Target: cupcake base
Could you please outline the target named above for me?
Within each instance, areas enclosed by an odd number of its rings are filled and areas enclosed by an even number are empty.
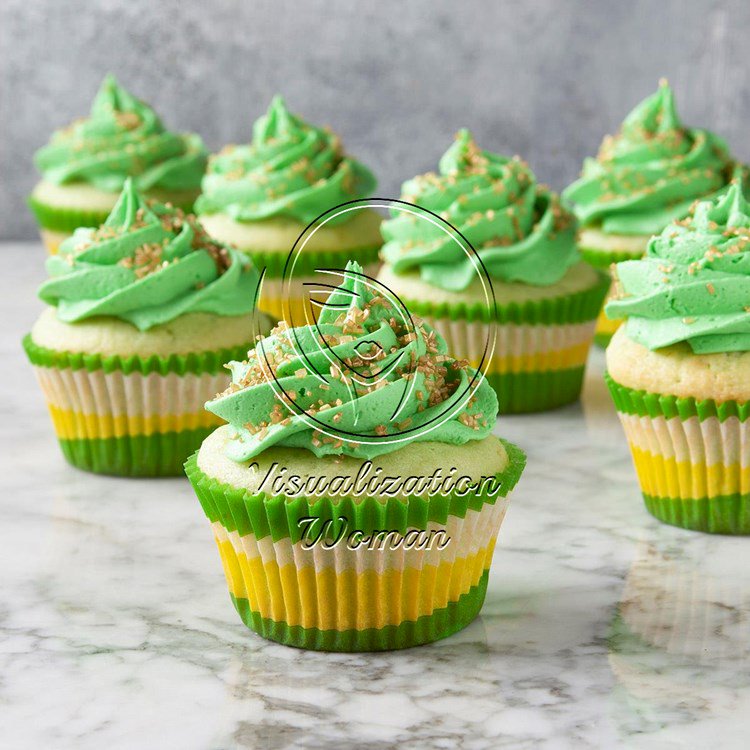
[[[203,404],[226,386],[229,379],[222,367],[223,362],[244,357],[250,345],[246,344],[234,349],[166,357],[106,356],[59,351],[38,346],[28,334],[22,342],[43,391],[63,455],[75,467],[96,473],[123,476],[179,476],[185,460],[221,421],[203,409]]]
[[[253,610],[248,599],[230,596],[232,603],[246,626],[266,639],[292,647],[310,650],[333,652],[369,652],[398,650],[426,644],[446,638],[467,627],[478,615],[484,603],[489,575],[489,571],[485,571],[476,585],[454,602],[412,621],[405,621],[400,624],[362,630],[351,629],[343,631],[290,626],[261,616]]]
[[[710,533],[740,535],[750,535],[750,468],[746,447],[750,441],[750,402],[698,400],[631,389],[616,382],[607,374],[606,379],[628,440],[647,510],[662,522],[682,528]]]
[[[401,649],[441,639],[467,626],[482,609],[496,538],[508,505],[508,494],[517,482],[526,460],[522,452],[510,443],[500,446],[497,438],[487,438],[478,446],[456,446],[466,456],[457,465],[468,465],[468,454],[478,461],[478,451],[505,452],[504,469],[494,477],[501,485],[500,494],[487,492],[387,498],[365,495],[355,500],[348,497],[286,497],[226,484],[211,474],[224,471],[214,466],[231,428],[221,428],[206,440],[200,452],[186,461],[186,472],[212,526],[232,602],[246,625],[261,636],[293,647],[329,651],[369,651]],[[314,518],[318,529],[331,522],[322,544],[302,535],[300,523]],[[426,448],[414,445],[400,450],[413,452],[408,461],[419,461]],[[292,454],[284,465],[292,468],[295,459]],[[281,457],[274,455],[266,460],[274,465]],[[420,472],[430,475],[429,469],[420,465]],[[349,468],[334,471],[349,476]],[[263,476],[262,465],[253,470]]]

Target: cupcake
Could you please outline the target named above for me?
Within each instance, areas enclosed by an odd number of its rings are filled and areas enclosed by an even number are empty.
[[[738,171],[723,140],[709,131],[685,127],[677,115],[672,90],[663,80],[657,92],[643,101],[626,117],[618,135],[605,137],[596,158],[585,159],[581,177],[562,192],[563,200],[572,205],[581,225],[579,244],[583,257],[596,267],[606,269],[613,263],[642,257],[651,236],[660,233],[671,221],[685,217],[695,199],[704,198],[726,187],[734,173]],[[596,341],[605,346],[620,323],[602,314],[597,325]]]
[[[185,467],[214,532],[233,603],[245,624],[263,637],[292,646],[327,651],[365,651],[403,648],[437,640],[460,630],[475,618],[483,603],[496,537],[507,507],[507,496],[523,470],[524,456],[518,448],[492,435],[497,409],[496,395],[476,371],[448,355],[441,335],[405,311],[391,295],[350,262],[341,283],[322,306],[315,325],[290,328],[282,322],[250,352],[247,361],[230,363],[232,386],[207,404],[207,409],[229,423],[213,432]]]
[[[144,195],[189,211],[200,191],[200,183],[207,163],[207,153],[199,136],[192,134],[178,134],[167,131],[154,111],[118,85],[113,76],[107,75],[94,101],[89,117],[77,120],[53,135],[49,144],[37,151],[34,162],[43,177],[31,194],[29,203],[39,225],[43,241],[52,254],[78,226],[95,227],[104,223],[114,206],[127,178],[132,178],[136,188]]]
[[[441,332],[451,354],[481,368],[498,396],[501,413],[531,412],[554,408],[576,400],[580,396],[587,354],[593,337],[595,320],[608,284],[607,277],[581,261],[575,243],[576,219],[560,205],[558,196],[539,184],[525,162],[480,150],[465,129],[439,161],[439,174],[429,173],[404,183],[402,200],[427,210],[427,221],[415,211],[397,208],[382,226],[384,264],[378,279],[400,297],[406,306]],[[478,269],[488,273],[495,296],[488,295],[484,275]],[[435,217],[442,219],[458,231],[447,231]],[[495,336],[494,353],[487,347]],[[476,252],[467,252],[464,241]]]
[[[605,308],[608,315],[627,318],[626,324],[613,337],[606,353],[609,386],[629,443],[648,511],[664,522],[689,529],[726,534],[750,534],[750,457],[747,450],[750,436],[750,209],[736,181],[724,195],[698,204],[687,218],[672,224],[650,241],[644,259],[616,264],[614,297]]]
[[[203,193],[195,205],[201,221],[212,236],[249,254],[258,270],[265,271],[261,301],[264,309],[279,317],[296,317],[303,314],[302,300],[306,299],[305,284],[312,283],[316,269],[322,267],[344,268],[349,258],[358,261],[369,272],[374,272],[381,243],[379,231],[380,217],[374,210],[345,210],[329,214],[306,239],[304,251],[295,260],[295,279],[286,285],[282,278],[287,258],[306,227],[324,213],[344,203],[370,196],[377,185],[374,176],[365,166],[344,154],[339,138],[328,130],[312,126],[288,111],[282,97],[273,98],[267,113],[254,123],[252,143],[228,146],[210,158],[208,171],[203,181]]]
[[[100,228],[81,228],[61,244],[60,252],[47,260],[49,279],[40,286],[39,296],[48,306],[22,342],[42,387],[64,456],[73,466],[99,473],[132,476],[178,475],[186,459],[220,421],[202,409],[205,400],[225,388],[230,378],[222,366],[230,358],[244,356],[256,336],[271,328],[266,316],[253,314],[260,276],[248,258],[210,239],[194,217],[169,206],[144,201],[129,178],[112,212]]]

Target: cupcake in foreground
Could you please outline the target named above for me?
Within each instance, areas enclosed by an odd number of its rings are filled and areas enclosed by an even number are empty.
[[[165,129],[159,118],[151,108],[119,86],[113,76],[107,75],[92,105],[90,116],[75,121],[53,135],[48,145],[36,152],[35,163],[43,177],[31,194],[29,202],[38,222],[43,240],[51,254],[78,227],[95,227],[103,224],[115,204],[127,178],[132,178],[137,189],[144,195],[189,211],[198,195],[207,160],[207,153],[199,135],[173,133]]]
[[[356,260],[369,272],[374,271],[381,242],[379,233],[380,217],[374,210],[355,210],[339,214],[319,226],[306,238],[305,251],[296,258],[295,281],[287,287],[283,285],[282,276],[287,258],[299,237],[310,223],[327,211],[343,203],[370,197],[377,183],[369,169],[343,152],[340,139],[329,131],[309,124],[289,112],[282,98],[278,96],[273,99],[267,113],[254,123],[252,142],[245,145],[230,145],[210,158],[208,171],[203,182],[203,193],[195,205],[200,220],[212,236],[249,254],[258,269],[265,272],[261,302],[264,309],[279,317],[284,316],[286,304],[296,319],[303,313],[302,301],[306,298],[304,283],[313,281],[315,270],[320,267],[344,268],[348,260]]]
[[[405,305],[437,328],[447,340],[449,353],[478,367],[486,357],[487,342],[496,335],[494,353],[481,367],[499,399],[501,413],[541,411],[574,401],[580,396],[586,359],[593,338],[595,321],[608,284],[605,276],[580,260],[575,242],[576,219],[561,207],[557,196],[539,184],[525,162],[480,150],[465,129],[439,161],[439,174],[429,173],[404,183],[402,199],[445,219],[477,252],[472,258],[459,241],[433,218],[427,222],[412,211],[392,210],[392,218],[382,224],[384,265],[378,279],[403,299]],[[495,303],[489,298],[476,267],[479,259],[491,279]]]
[[[219,421],[202,409],[205,400],[227,385],[229,378],[222,364],[233,357],[244,356],[257,335],[272,327],[264,315],[254,313],[259,276],[248,258],[211,240],[193,217],[166,205],[145,202],[128,179],[115,208],[101,227],[77,230],[46,263],[50,278],[40,286],[39,297],[49,305],[22,342],[43,390],[64,456],[73,465],[93,472],[120,475],[178,475],[184,462]]]
[[[628,319],[625,325],[615,334],[607,350],[608,383],[626,433],[648,510],[662,521],[688,529],[731,534],[750,534],[750,385],[750,209],[739,184],[735,182],[724,195],[698,204],[688,218],[674,223],[650,241],[644,259],[619,263],[615,271],[615,298],[607,304],[607,314]]]
[[[597,157],[585,160],[581,177],[562,192],[563,201],[571,203],[581,225],[579,244],[584,258],[596,267],[607,269],[612,263],[642,257],[651,236],[660,233],[671,221],[685,217],[695,199],[705,198],[727,186],[737,168],[724,141],[709,131],[684,126],[677,114],[672,89],[663,80],[657,92],[643,101],[626,117],[618,135],[605,137]],[[596,341],[604,346],[621,322],[601,315],[597,327]]]
[[[494,392],[475,370],[447,355],[445,341],[430,326],[409,315],[393,297],[351,262],[340,285],[322,306],[316,326],[291,329],[282,323],[256,345],[246,362],[231,362],[232,386],[206,406],[229,423],[209,436],[185,468],[213,528],[233,602],[245,624],[264,637],[295,647],[335,651],[390,650],[435,641],[462,629],[477,616],[484,599],[496,537],[512,490],[523,469],[524,455],[518,448],[491,435],[498,408]]]

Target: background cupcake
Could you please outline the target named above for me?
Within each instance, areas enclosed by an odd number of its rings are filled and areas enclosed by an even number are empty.
[[[101,228],[78,229],[46,263],[50,278],[39,289],[39,297],[49,304],[24,340],[24,346],[39,378],[65,458],[77,467],[100,473],[127,475],[173,475],[181,472],[182,463],[218,422],[201,408],[205,400],[224,388],[229,380],[222,366],[227,359],[245,355],[257,332],[266,332],[270,326],[265,316],[253,314],[259,276],[248,258],[211,240],[192,216],[160,204],[147,204],[128,179],[116,206]]]
[[[246,625],[263,636],[293,646],[322,650],[361,651],[401,648],[437,640],[465,627],[482,607],[496,537],[507,506],[507,495],[518,479],[525,460],[520,450],[491,435],[497,412],[495,393],[476,372],[447,355],[445,341],[429,326],[407,316],[387,293],[361,275],[361,266],[349,264],[344,280],[322,309],[316,327],[288,328],[282,323],[250,353],[247,362],[231,362],[232,386],[206,407],[230,423],[207,438],[196,457],[189,459],[186,470],[213,528],[233,602]],[[478,487],[420,484],[427,475],[452,476],[457,469]],[[299,494],[265,481],[269,471],[284,480],[295,476],[302,482]],[[479,481],[482,476],[498,483],[493,491]],[[394,483],[367,484],[385,474]],[[347,488],[346,482],[359,478],[366,483]]]
[[[288,111],[282,98],[276,95],[266,114],[254,123],[252,143],[246,145],[228,146],[212,157],[203,184],[203,194],[195,205],[201,221],[213,236],[250,254],[256,267],[265,271],[262,295],[263,308],[280,317],[283,313],[283,301],[291,306],[296,319],[302,312],[301,303],[305,296],[304,282],[313,280],[314,271],[320,267],[344,268],[349,259],[358,260],[369,272],[374,270],[380,245],[379,215],[372,210],[357,210],[337,217],[321,226],[308,238],[304,253],[297,257],[294,283],[283,289],[281,277],[288,255],[306,226],[326,211],[340,204],[370,196],[377,185],[374,176],[365,166],[344,154],[339,138],[328,130],[312,126]]]
[[[440,160],[439,174],[427,173],[403,184],[402,199],[442,217],[470,242],[491,279],[497,309],[488,303],[474,260],[439,223],[408,211],[394,210],[391,219],[382,225],[384,262],[378,279],[402,298],[407,307],[423,317],[445,337],[451,355],[469,360],[476,368],[483,359],[486,342],[496,335],[495,348],[485,374],[498,395],[501,413],[536,411],[551,408],[576,400],[580,393],[586,358],[593,336],[594,323],[608,283],[601,273],[580,261],[575,242],[576,219],[561,207],[557,196],[538,183],[526,162],[480,150],[465,129]]]
[[[581,224],[579,243],[584,258],[597,267],[608,268],[612,263],[642,257],[651,236],[660,232],[672,221],[685,216],[696,199],[710,195],[726,186],[736,170],[725,141],[708,131],[684,126],[677,115],[672,90],[663,80],[657,92],[644,100],[626,117],[618,134],[604,138],[597,157],[585,159],[581,177],[562,193],[564,201],[571,203]],[[621,322],[601,315],[597,327],[597,342],[604,346]]]
[[[32,192],[29,202],[39,224],[42,238],[50,252],[55,253],[60,243],[80,226],[95,227],[103,223],[114,206],[127,178],[132,178],[136,188],[145,195],[190,211],[200,191],[200,183],[206,166],[207,154],[199,135],[173,133],[165,129],[156,113],[147,105],[120,87],[113,76],[107,75],[94,101],[89,117],[77,120],[53,135],[48,145],[36,152],[35,163],[43,177]]]
[[[652,239],[643,260],[622,262],[616,266],[616,296],[607,306],[607,313],[628,318],[626,325],[615,334],[607,350],[608,382],[629,442],[648,510],[660,520],[686,528],[719,533],[750,534],[750,459],[747,448],[750,432],[750,209],[737,182],[725,195],[697,205],[692,215],[669,226],[661,235]]]

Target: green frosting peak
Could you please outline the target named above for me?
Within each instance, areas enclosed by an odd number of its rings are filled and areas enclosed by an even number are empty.
[[[441,217],[456,229],[476,250],[490,276],[506,282],[520,282],[542,286],[557,283],[578,259],[575,243],[575,221],[573,216],[561,207],[558,197],[547,188],[538,184],[528,165],[517,157],[511,158],[480,150],[469,131],[460,130],[454,142],[439,161],[439,174],[427,173],[404,183],[402,187],[402,199]],[[383,223],[382,231],[385,243],[381,253],[397,274],[418,268],[423,279],[434,286],[453,291],[464,290],[478,277],[474,258],[470,257],[455,235],[426,213],[393,209],[390,220]]]
[[[725,187],[735,172],[739,175],[723,139],[705,130],[684,127],[677,113],[672,90],[663,80],[657,92],[645,99],[626,117],[618,135],[604,137],[597,159],[585,159],[581,177],[563,192],[564,200],[573,204],[577,215],[583,225],[599,226],[606,234],[647,235],[658,233],[671,221],[685,216],[694,200],[708,196]]]
[[[388,290],[365,275],[359,265],[351,261],[343,274],[343,281],[327,298],[313,324],[292,328],[282,322],[250,352],[246,362],[231,362],[232,383],[227,391],[206,404],[206,408],[231,424],[237,433],[227,445],[227,455],[235,461],[247,461],[273,445],[306,449],[318,456],[333,454],[369,458],[398,449],[411,442],[427,440],[456,445],[485,438],[493,428],[499,404],[493,390],[477,372],[447,355],[445,340],[427,324],[409,314]]]
[[[673,91],[666,81],[662,81],[657,91],[645,99],[631,111],[622,124],[620,143],[626,147],[638,147],[648,140],[663,138],[668,141],[676,138],[683,126],[676,110]],[[609,143],[616,143],[614,138]]]
[[[49,279],[40,286],[39,295],[42,300],[57,307],[57,318],[66,322],[74,322],[97,316],[110,316],[126,320],[143,331],[189,312],[209,312],[219,315],[234,316],[253,312],[260,275],[246,256],[211,240],[193,216],[167,205],[146,201],[136,191],[132,180],[128,179],[114,209],[100,228],[81,228],[61,244],[58,254],[46,260]]]
[[[289,112],[283,99],[277,95],[272,101],[266,114],[254,123],[252,143],[246,145],[228,146],[210,159],[208,171],[203,182],[203,193],[195,206],[200,214],[224,212],[238,221],[255,221],[277,216],[287,216],[307,224],[329,209],[339,204],[371,195],[377,182],[368,168],[343,153],[339,138],[328,130],[315,127]]]
[[[70,126],[55,133],[48,145],[36,151],[35,162],[45,180],[57,184],[85,182],[105,191],[119,192],[128,177],[132,177],[137,189],[198,190],[207,160],[207,153],[199,136],[192,134],[177,134],[166,130],[154,110],[121,87],[112,75],[107,75],[92,105],[90,116],[73,122]]]
[[[613,317],[627,317],[626,332],[632,339],[651,349],[656,349],[686,340],[696,353],[750,351],[750,209],[739,182],[733,182],[726,192],[712,200],[698,203],[688,217],[672,224],[650,242],[644,259],[616,264],[617,297],[606,306],[607,314]]]

